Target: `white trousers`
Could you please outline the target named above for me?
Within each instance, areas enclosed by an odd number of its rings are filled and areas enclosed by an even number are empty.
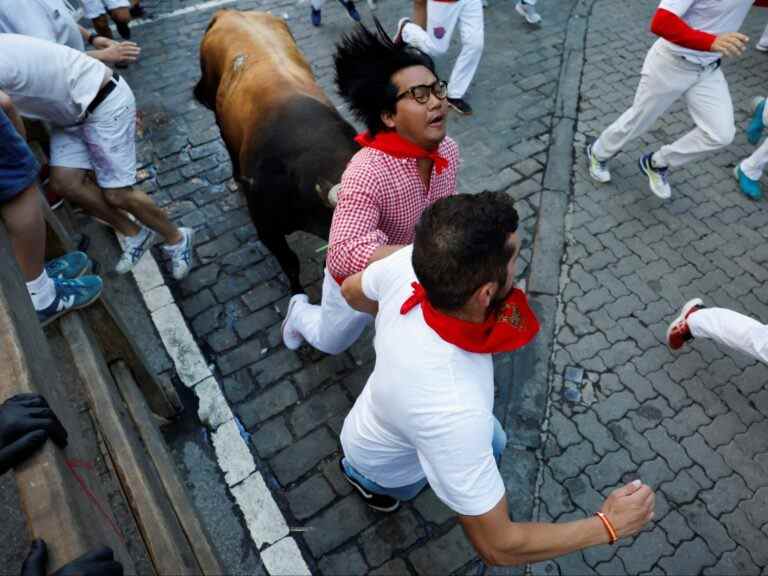
[[[704,308],[693,313],[686,319],[692,335],[696,338],[708,338],[733,349],[741,351],[763,362],[768,362],[768,326],[740,313],[725,308]]]
[[[751,155],[740,163],[740,168],[745,175],[752,180],[760,180],[768,163],[768,139],[766,139]],[[768,127],[768,105],[763,109],[763,124]],[[765,41],[768,43],[768,39]]]
[[[759,41],[757,42],[762,46],[768,46],[768,26],[766,26]]]
[[[360,336],[365,328],[373,319],[371,315],[357,311],[350,307],[342,296],[340,286],[325,269],[322,291],[321,305],[314,305],[300,301],[295,303],[292,313],[295,319],[293,325],[310,345],[319,350],[328,354],[339,354],[351,346]]]
[[[475,74],[481,59],[484,42],[484,24],[482,0],[458,0],[454,2],[443,2],[428,0],[427,7],[427,31],[412,22],[403,26],[402,37],[405,42],[432,56],[442,55],[448,50],[453,32],[458,22],[460,31],[462,47],[450,77],[448,87],[448,98],[463,98]]]
[[[662,147],[654,156],[656,165],[676,167],[701,158],[730,144],[735,136],[734,113],[727,81],[718,65],[703,66],[686,60],[670,52],[661,42],[657,41],[647,54],[632,107],[603,132],[593,146],[593,152],[600,160],[608,160],[620,151],[627,143],[648,131],[662,114],[679,98],[684,98],[696,127],[673,143]]]

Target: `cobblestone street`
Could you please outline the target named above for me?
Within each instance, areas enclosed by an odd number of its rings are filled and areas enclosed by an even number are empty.
[[[501,463],[513,520],[568,520],[593,514],[611,489],[638,476],[658,492],[656,518],[639,537],[532,566],[534,574],[739,574],[764,572],[768,564],[768,393],[764,389],[768,369],[755,361],[698,340],[675,356],[663,344],[666,327],[684,301],[700,295],[706,304],[729,307],[768,321],[768,298],[759,286],[768,278],[765,204],[750,202],[738,192],[731,167],[751,150],[742,133],[752,96],[759,94],[768,70],[768,57],[753,50],[724,66],[736,110],[738,137],[726,151],[672,173],[673,198],[665,203],[652,196],[636,163],[640,154],[688,131],[693,123],[680,105],[612,161],[613,183],[597,187],[587,176],[583,147],[631,104],[645,52],[654,39],[647,28],[656,0],[541,0],[542,28],[527,27],[509,0],[490,0],[485,13],[485,53],[469,96],[475,116],[450,118],[449,133],[461,146],[460,192],[506,191],[517,199],[523,245],[519,270],[542,322],[541,335],[527,350],[496,358],[497,414],[511,439]],[[198,267],[182,283],[169,282],[186,320],[221,384],[230,406],[249,435],[253,455],[310,568],[316,574],[439,574],[522,573],[522,569],[486,569],[451,514],[428,489],[392,516],[372,514],[342,478],[338,467],[340,426],[373,367],[370,331],[345,354],[330,357],[305,347],[295,353],[282,347],[279,331],[290,293],[277,263],[260,242],[232,178],[231,167],[212,114],[192,99],[192,87],[199,78],[198,45],[214,9],[169,13],[197,5],[190,0],[144,1],[153,18],[135,27],[133,37],[143,48],[140,62],[125,71],[142,115],[143,130],[139,146],[142,185],[177,222],[196,229]],[[324,89],[347,117],[333,86],[332,52],[339,36],[353,25],[337,2],[325,4],[321,29],[310,26],[308,2],[233,0],[217,7],[268,10],[285,18]],[[302,259],[302,280],[314,302],[319,299],[325,240],[297,233],[288,240]],[[381,0],[376,14],[389,31],[411,8],[406,0]],[[768,12],[754,9],[744,29],[754,40],[766,23]],[[446,78],[457,51],[437,63]],[[580,392],[577,403],[564,399],[565,388]],[[372,19],[364,2],[357,4],[367,24]]]

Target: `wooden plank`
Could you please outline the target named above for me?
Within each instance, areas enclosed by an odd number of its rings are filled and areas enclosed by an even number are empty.
[[[157,470],[168,497],[204,574],[210,575],[223,574],[223,569],[206,533],[180,479],[168,449],[143,397],[140,393],[132,374],[124,362],[119,361],[110,367],[118,388],[142,439],[149,455]]]
[[[200,574],[200,569],[183,532],[166,496],[156,470],[151,465],[123,404],[117,393],[114,381],[96,344],[96,337],[78,312],[62,317],[59,322],[62,332],[66,338],[81,379],[89,394],[94,414],[133,511],[156,570],[160,574]]]
[[[52,571],[97,545],[106,544],[112,547],[116,556],[123,564],[127,573],[134,572],[133,564],[124,544],[77,481],[67,464],[66,459],[86,460],[93,455],[88,454],[79,435],[79,419],[61,385],[55,363],[34,311],[3,226],[0,221],[0,295],[0,402],[17,393],[34,392],[43,394],[69,432],[69,446],[63,451],[48,442],[35,456],[14,471],[21,503],[32,538],[42,538],[48,543],[49,567]],[[87,482],[93,496],[97,501],[106,502],[96,482]]]

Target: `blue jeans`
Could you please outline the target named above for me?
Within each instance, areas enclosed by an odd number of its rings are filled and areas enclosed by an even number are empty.
[[[416,497],[427,483],[427,479],[423,478],[415,483],[401,487],[385,488],[370,480],[353,468],[346,458],[342,458],[342,465],[347,474],[363,487],[368,492],[390,496],[401,501],[407,501]],[[492,451],[498,465],[502,453],[507,443],[507,436],[498,420],[494,416],[494,430],[492,440]]]
[[[26,142],[17,131],[12,123],[2,110],[0,110],[0,204],[10,201],[35,182],[40,168],[38,163]]]

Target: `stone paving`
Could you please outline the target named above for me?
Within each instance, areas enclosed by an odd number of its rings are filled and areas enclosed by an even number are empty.
[[[670,356],[662,342],[666,322],[685,299],[702,293],[708,303],[731,306],[768,319],[768,303],[757,287],[765,279],[761,205],[747,202],[737,194],[729,167],[748,150],[743,137],[713,160],[674,172],[674,199],[664,204],[652,197],[635,165],[640,151],[689,128],[690,120],[679,107],[642,140],[622,153],[612,165],[615,184],[596,188],[584,175],[583,144],[630,104],[644,54],[652,39],[647,30],[654,0],[543,0],[544,27],[536,30],[523,25],[509,1],[491,0],[486,12],[486,50],[469,98],[477,113],[471,118],[452,118],[449,132],[461,145],[460,191],[507,190],[517,198],[523,224],[522,278],[529,276],[533,301],[545,324],[538,342],[522,353],[497,358],[497,412],[511,438],[501,463],[514,520],[578,518],[593,513],[611,487],[638,475],[659,491],[657,521],[637,539],[532,566],[534,573],[754,573],[766,566],[766,452],[761,441],[768,401],[761,384],[767,373],[761,365],[699,341],[682,355]],[[176,221],[196,229],[198,268],[172,289],[197,340],[219,377],[231,406],[249,432],[256,461],[289,523],[313,574],[380,574],[517,573],[521,570],[488,570],[477,558],[451,513],[428,490],[390,517],[370,513],[341,478],[337,468],[339,427],[371,370],[373,355],[369,332],[347,353],[332,358],[306,348],[291,353],[280,344],[279,329],[289,295],[286,279],[258,239],[232,179],[231,168],[212,115],[192,100],[190,90],[199,77],[197,46],[213,11],[200,11],[136,27],[133,38],[143,46],[142,61],[126,71],[142,112],[143,130],[139,146],[142,184]],[[237,0],[239,9],[267,9],[284,16],[322,85],[347,116],[332,86],[333,42],[352,25],[340,5],[327,3],[320,30],[309,26],[306,2]],[[740,125],[768,61],[753,53],[724,68],[731,83]],[[288,240],[302,258],[302,278],[312,299],[319,298],[324,240],[298,233]],[[409,9],[406,0],[381,0],[377,14],[389,30]],[[582,394],[578,404],[562,400],[566,368]],[[190,0],[175,0],[166,6],[146,0],[153,13],[191,6]],[[766,19],[757,10],[747,29],[754,36]],[[447,78],[456,49],[438,65]],[[358,6],[369,23],[370,10],[362,3]],[[537,251],[531,252],[538,217]]]

